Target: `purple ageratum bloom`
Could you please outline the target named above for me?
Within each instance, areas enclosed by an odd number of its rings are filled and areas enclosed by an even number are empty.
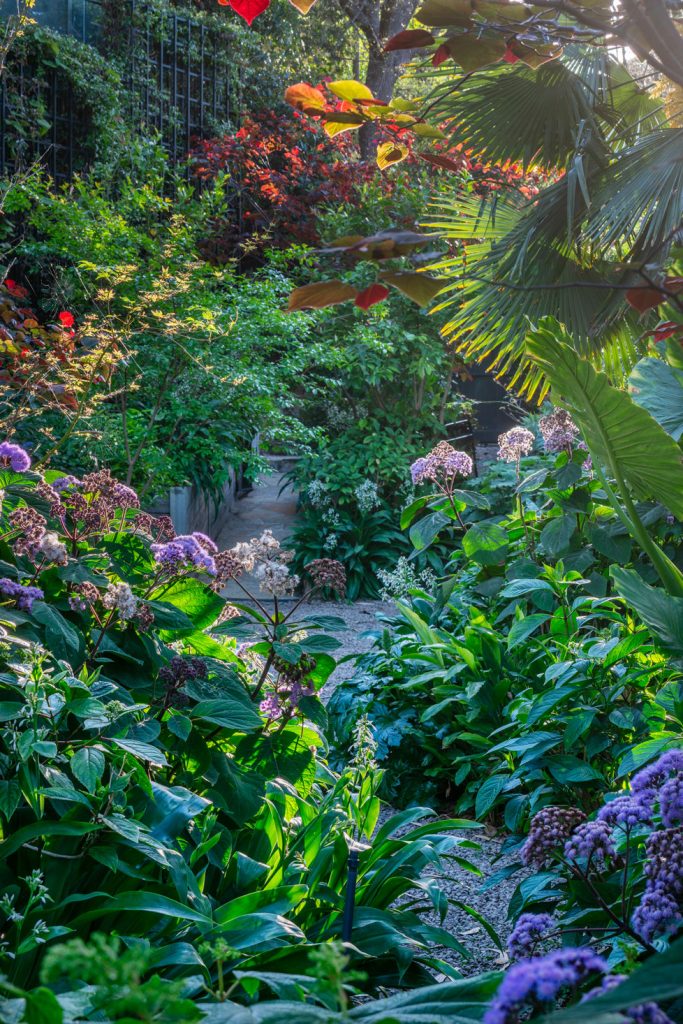
[[[604,863],[606,859],[613,857],[616,851],[611,835],[611,828],[605,821],[587,821],[575,830],[564,846],[564,854],[567,859],[575,861],[579,860],[592,861],[599,865]]]
[[[524,913],[518,919],[508,941],[507,946],[510,956],[515,959],[521,959],[533,956],[535,946],[548,935],[555,925],[555,920],[550,914],[544,913],[539,914],[531,913]]]
[[[215,554],[218,552],[218,548],[214,541],[203,533],[195,531],[192,535],[203,549],[211,554]]]
[[[626,1018],[636,1024],[673,1024],[670,1018],[653,1001],[620,1011]],[[612,990],[627,979],[627,975],[610,975],[603,979],[601,985],[593,989],[581,998],[581,1003],[594,999]]]
[[[577,826],[585,820],[585,815],[579,809],[551,806],[544,808],[533,817],[527,839],[521,851],[521,859],[525,865],[542,868],[564,844]]]
[[[597,820],[612,826],[620,827],[625,830],[629,830],[639,824],[646,824],[651,823],[652,815],[647,806],[632,796],[628,795],[620,795],[602,807],[597,814]]]
[[[214,559],[205,549],[197,538],[204,535],[181,535],[166,543],[155,543],[151,545],[151,550],[157,563],[169,569],[178,569],[191,565],[203,570],[212,575],[216,575],[217,570]]]
[[[663,784],[659,793],[659,800],[660,812],[663,824],[669,829],[683,824],[683,772],[679,772]]]
[[[573,421],[569,413],[565,410],[557,408],[548,415],[540,419],[539,428],[544,441],[544,445],[546,453],[557,453],[563,451],[571,451],[579,435],[579,429]]]
[[[74,476],[70,475],[66,475],[56,479],[51,484],[52,489],[61,494],[65,491],[70,490],[76,490],[82,486],[82,482]]]
[[[664,753],[657,761],[638,772],[631,781],[631,791],[641,803],[651,809],[657,801],[660,788],[671,776],[683,771],[683,750],[673,749]]]
[[[24,586],[14,581],[3,577],[0,581],[0,593],[14,600],[19,609],[31,612],[34,601],[44,599],[44,592],[39,588],[31,586]]]
[[[423,457],[424,458],[419,458],[410,466],[412,482],[415,486],[431,478],[431,467],[428,459]]]
[[[22,447],[6,440],[0,443],[0,462],[6,465],[8,464],[14,472],[19,473],[26,472],[31,467],[31,458]]]
[[[644,895],[632,918],[633,927],[647,942],[659,934],[672,934],[683,922],[683,828],[671,828],[651,833],[647,841],[645,870],[646,882]]]
[[[554,951],[543,957],[525,960],[514,966],[508,971],[483,1019],[483,1024],[517,1024],[520,1012],[527,1008],[536,1008],[539,1004],[552,1004],[560,993],[575,989],[595,974],[605,974],[608,969],[607,962],[588,948],[569,948]]]

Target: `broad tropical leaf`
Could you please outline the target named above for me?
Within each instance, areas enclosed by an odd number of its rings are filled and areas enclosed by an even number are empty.
[[[606,375],[596,370],[575,352],[564,327],[551,318],[546,318],[528,336],[527,349],[532,360],[543,372],[552,386],[554,397],[568,408],[581,430],[594,458],[615,479],[624,479],[635,497],[659,501],[679,517],[683,519],[683,453],[674,441],[647,411],[636,404],[626,393],[611,386]]]

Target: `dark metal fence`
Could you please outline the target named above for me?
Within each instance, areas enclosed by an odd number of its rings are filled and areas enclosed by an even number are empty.
[[[194,140],[204,138],[238,122],[238,83],[227,37],[188,15],[156,12],[139,0],[122,0],[117,11],[116,38],[112,37],[102,0],[39,0],[33,13],[39,24],[74,37],[113,57],[122,71],[127,107],[125,115],[144,132],[158,132],[172,164],[184,163]],[[0,174],[13,173],[40,159],[57,182],[68,180],[92,159],[92,139],[87,127],[88,113],[80,97],[76,96],[71,80],[59,67],[49,68],[29,56],[10,62],[7,79],[0,86]],[[12,12],[11,0],[0,0],[0,15]],[[39,117],[26,117],[26,111],[39,111]]]

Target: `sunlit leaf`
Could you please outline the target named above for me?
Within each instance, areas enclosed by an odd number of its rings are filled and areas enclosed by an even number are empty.
[[[320,282],[300,287],[294,290],[290,295],[287,310],[288,312],[306,309],[318,309],[337,304],[351,299],[355,299],[357,295],[356,289],[338,279],[325,282]]]
[[[432,27],[469,27],[473,25],[472,17],[473,7],[471,0],[427,0],[416,14],[416,20],[425,25]]]
[[[312,7],[316,2],[316,0],[290,0],[290,3],[301,13],[305,15],[309,12]]]
[[[302,112],[315,114],[323,112],[327,105],[325,97],[321,91],[305,83],[297,83],[287,88],[285,92],[285,100],[291,105]]]
[[[505,53],[506,45],[503,39],[498,37],[478,37],[472,34],[461,34],[448,40],[448,48],[451,55],[466,72],[476,71],[502,59]]]
[[[394,164],[401,162],[410,154],[407,146],[389,141],[380,144],[377,149],[377,165],[382,170]]]
[[[420,306],[425,306],[430,303],[444,286],[445,282],[425,274],[413,273],[394,273],[384,272],[381,276],[386,283],[396,288]]]
[[[352,80],[341,80],[328,83],[327,87],[333,94],[341,99],[348,101],[364,100],[375,101],[371,90],[365,85],[359,82]]]
[[[355,299],[355,305],[362,309],[367,310],[372,306],[384,300],[389,295],[389,288],[380,284],[374,283],[357,295]]]
[[[417,29],[415,30],[407,30],[400,32],[389,39],[384,47],[385,52],[408,49],[419,48],[430,45],[434,42],[434,38],[431,33],[423,29]]]

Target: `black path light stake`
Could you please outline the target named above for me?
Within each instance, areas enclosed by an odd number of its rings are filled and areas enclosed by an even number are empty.
[[[359,862],[360,845],[353,840],[349,841],[349,851],[347,865],[347,881],[342,922],[342,942],[350,943],[352,935],[357,881]]]

